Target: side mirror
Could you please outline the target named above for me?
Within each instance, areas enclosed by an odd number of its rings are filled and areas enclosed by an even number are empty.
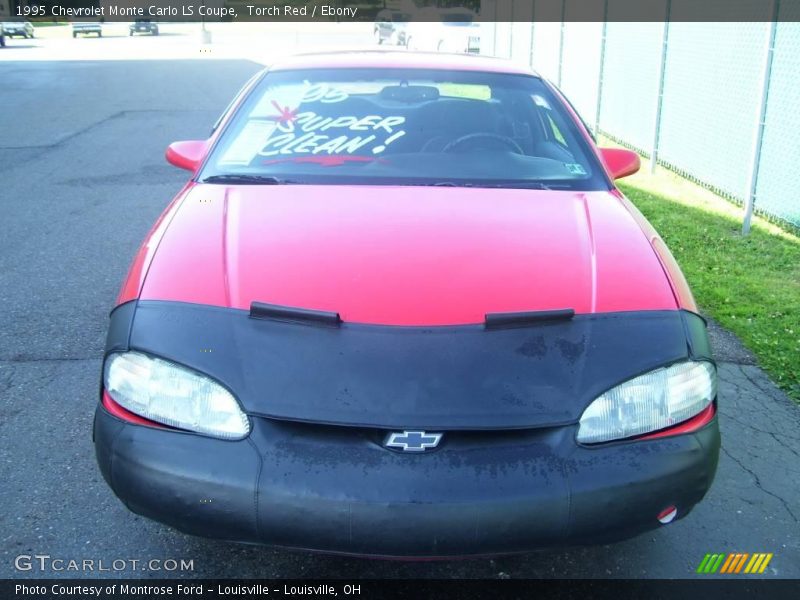
[[[191,141],[182,141],[174,142],[168,146],[165,156],[167,161],[174,166],[194,172],[196,172],[206,155],[207,149],[207,141],[203,140],[193,140]]]
[[[622,178],[636,173],[640,168],[641,164],[640,159],[638,154],[630,150],[619,148],[601,148],[600,151],[604,161],[611,175],[614,180]]]

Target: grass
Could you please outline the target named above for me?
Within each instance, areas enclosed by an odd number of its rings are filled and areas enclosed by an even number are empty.
[[[657,229],[676,258],[689,282],[701,311],[735,333],[756,356],[760,365],[795,402],[800,402],[800,238],[760,218],[755,218],[749,236],[741,236],[742,209],[706,190],[661,168],[653,176],[644,160],[641,173],[620,182],[621,189]]]

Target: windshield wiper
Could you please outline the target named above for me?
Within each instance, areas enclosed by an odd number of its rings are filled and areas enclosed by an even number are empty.
[[[454,181],[437,181],[433,183],[417,183],[412,185],[419,185],[425,187],[476,187],[470,183],[457,183]]]
[[[504,182],[494,183],[480,183],[464,182],[442,181],[441,182],[417,184],[422,186],[445,187],[462,187],[471,188],[475,187],[496,188],[517,188],[545,190],[550,190],[555,189],[548,185],[540,182],[526,182],[511,186]]]
[[[276,185],[292,183],[290,180],[282,180],[272,176],[259,175],[255,174],[222,174],[209,176],[200,181],[203,183],[237,184],[272,185]]]

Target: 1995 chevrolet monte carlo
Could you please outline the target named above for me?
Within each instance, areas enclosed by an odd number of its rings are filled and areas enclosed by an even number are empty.
[[[604,542],[629,537],[685,516],[710,488],[721,444],[716,414],[716,371],[703,322],[679,268],[656,232],[613,183],[638,169],[639,158],[625,149],[597,149],[586,127],[558,90],[535,74],[495,59],[400,52],[345,52],[291,57],[258,74],[243,88],[205,141],[175,142],[166,158],[193,176],[158,220],[134,261],[111,316],[94,434],[97,458],[107,483],[130,510],[188,533],[229,540],[371,556],[428,557],[516,552],[547,546]]]

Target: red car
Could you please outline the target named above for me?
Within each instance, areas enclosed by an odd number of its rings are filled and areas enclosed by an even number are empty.
[[[191,171],[191,179],[158,220],[136,257],[111,316],[94,437],[99,465],[107,482],[129,509],[185,532],[229,540],[360,555],[429,557],[516,552],[549,546],[623,539],[685,517],[710,489],[721,445],[716,414],[716,372],[704,324],[678,266],[659,236],[613,182],[639,169],[638,155],[623,149],[600,149],[560,91],[530,71],[491,58],[376,51],[297,56],[275,64],[253,78],[236,97],[207,140],[176,142],[167,149],[168,162]]]

